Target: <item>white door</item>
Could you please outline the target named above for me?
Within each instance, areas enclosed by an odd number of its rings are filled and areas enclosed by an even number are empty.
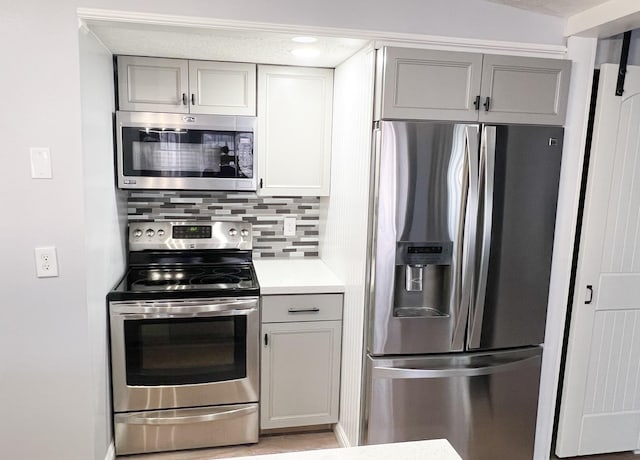
[[[640,67],[632,66],[628,68],[623,97],[614,96],[619,66],[605,63],[601,69],[582,232],[566,362],[556,446],[556,454],[561,457],[633,450],[640,448],[640,131]]]

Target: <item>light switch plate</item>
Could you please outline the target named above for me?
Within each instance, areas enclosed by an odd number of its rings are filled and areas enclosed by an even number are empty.
[[[285,217],[284,220],[284,236],[295,236],[296,232],[296,217]]]
[[[49,147],[38,148],[34,147],[30,149],[31,171],[32,178],[39,179],[52,179],[51,157]]]

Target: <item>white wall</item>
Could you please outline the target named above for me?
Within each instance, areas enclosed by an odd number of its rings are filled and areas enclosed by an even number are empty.
[[[359,441],[363,351],[363,332],[366,287],[365,283],[368,225],[369,184],[371,153],[371,133],[373,109],[374,50],[368,47],[336,68],[334,79],[334,96],[331,189],[330,196],[321,200],[320,255],[345,284],[343,323],[340,405],[340,416],[337,430],[338,438],[343,446],[357,445]]]
[[[94,458],[103,459],[112,439],[111,423],[110,380],[108,361],[107,319],[105,296],[125,270],[126,193],[116,189],[114,178],[112,115],[115,109],[112,55],[96,38],[83,27],[79,32],[82,126],[82,144],[84,175],[85,227],[88,325],[92,353],[93,395],[93,410],[96,417],[94,427]]]
[[[94,458],[94,394],[92,372],[91,337],[89,333],[84,248],[85,225],[83,175],[80,135],[80,79],[78,61],[78,37],[75,7],[70,1],[25,1],[3,2],[0,18],[0,43],[2,62],[0,85],[3,90],[0,125],[3,166],[0,170],[0,191],[3,205],[0,220],[0,252],[3,263],[1,278],[0,355],[0,457],[8,459],[86,460]],[[56,245],[59,267],[59,278],[35,278],[34,246]],[[50,147],[54,179],[30,179],[29,147]]]
[[[600,68],[600,64],[607,63],[620,63],[621,52],[623,39],[623,35],[617,35],[607,38],[598,40],[595,63],[596,68]],[[629,50],[628,63],[630,65],[640,65],[640,30],[632,30]]]

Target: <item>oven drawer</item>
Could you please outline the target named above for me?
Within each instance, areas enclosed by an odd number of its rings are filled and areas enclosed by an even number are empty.
[[[340,321],[342,318],[342,308],[343,298],[342,294],[312,294],[308,295],[274,295],[262,296],[262,323],[285,322],[314,321]]]
[[[123,413],[116,413],[114,417],[116,455],[122,455],[149,452],[167,451],[258,442],[258,403],[170,410]]]

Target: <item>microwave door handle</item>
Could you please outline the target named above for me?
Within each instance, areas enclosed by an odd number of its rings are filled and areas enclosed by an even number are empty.
[[[471,317],[469,347],[475,349],[480,347],[481,334],[484,312],[484,307],[488,274],[492,227],[494,180],[495,164],[496,126],[486,126],[483,130],[481,152],[481,175],[483,202],[482,228],[480,258],[477,277],[477,288]]]

